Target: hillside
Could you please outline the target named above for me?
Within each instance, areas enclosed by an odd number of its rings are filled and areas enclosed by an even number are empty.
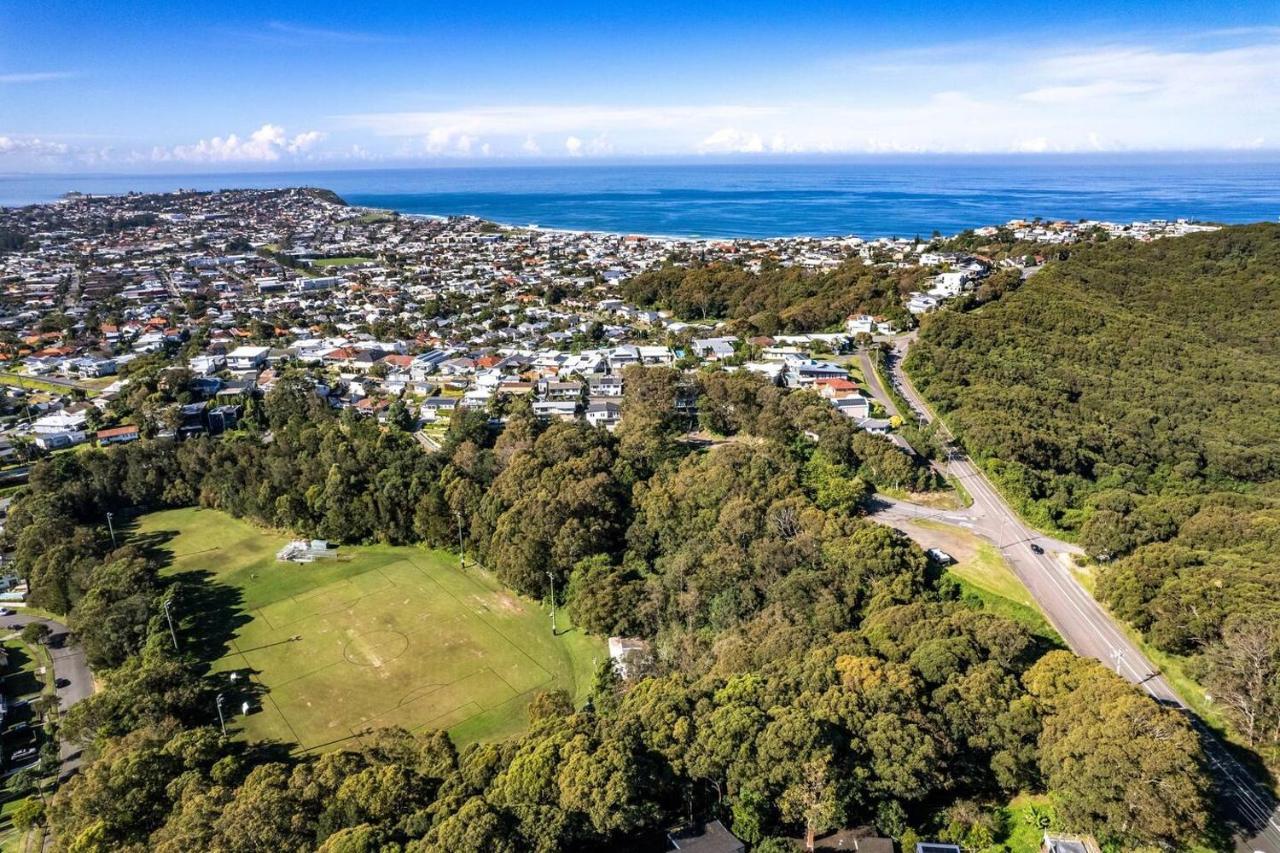
[[[1272,559],[1280,545],[1280,262],[1280,226],[1256,225],[1143,245],[1125,241],[1087,247],[1036,275],[1023,289],[970,314],[944,313],[927,322],[906,366],[921,390],[938,406],[964,444],[1034,522],[1074,532],[1089,553],[1099,558],[1098,595],[1160,650],[1183,656],[1242,738],[1275,763],[1280,753],[1280,631],[1272,627],[1280,613],[1280,574]]]

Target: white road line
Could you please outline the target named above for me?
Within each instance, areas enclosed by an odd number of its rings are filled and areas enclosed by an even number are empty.
[[[1185,712],[1191,713],[1185,704],[1135,645],[1122,634],[1097,601],[1070,577],[1064,582],[1057,577],[1059,567],[1043,555],[1038,555],[1028,547],[1029,556],[1048,574],[1049,581],[1098,638],[1114,651],[1120,651],[1118,662],[1129,670],[1133,677],[1132,681],[1158,701],[1169,701]],[[1244,815],[1264,822],[1263,835],[1280,850],[1280,839],[1269,839],[1270,830],[1280,831],[1275,811],[1259,793],[1257,783],[1203,725],[1191,715],[1205,754],[1213,767],[1223,772],[1236,787],[1223,793],[1234,794]],[[1012,524],[1023,542],[1037,537],[1005,503],[977,467],[962,456],[946,460],[952,475],[963,481],[970,481],[990,506],[973,508],[1002,515],[1001,524]],[[895,367],[890,373],[898,380],[898,389],[909,403],[929,421],[934,419],[923,399],[898,376],[903,356],[900,352]],[[1134,668],[1126,653],[1131,653],[1152,667],[1145,677]],[[1086,596],[1094,615],[1088,615],[1080,605],[1081,596]],[[1151,687],[1152,682],[1160,684],[1165,695],[1164,699]],[[1024,586],[1035,596],[1028,582],[1020,577]],[[1055,620],[1046,608],[1044,612],[1052,624]],[[1219,752],[1226,758],[1225,762],[1212,753]],[[1001,551],[1013,546],[1003,546],[996,542]],[[1054,625],[1065,637],[1068,632]],[[951,436],[944,423],[942,429]]]

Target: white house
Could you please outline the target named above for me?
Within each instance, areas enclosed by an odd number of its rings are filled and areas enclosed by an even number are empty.
[[[922,314],[934,310],[939,305],[939,300],[933,296],[923,293],[915,292],[911,294],[906,306],[909,312],[913,314]]]
[[[969,278],[969,273],[962,271],[952,271],[938,274],[934,279],[934,286],[929,290],[930,295],[940,298],[948,298],[958,296],[962,291]]]
[[[241,346],[227,354],[227,367],[232,370],[255,370],[260,369],[265,365],[270,351],[269,347],[259,346]]]
[[[597,401],[590,403],[585,414],[586,421],[593,426],[611,429],[620,422],[621,414],[621,408],[617,402],[609,401]]]
[[[876,324],[873,317],[865,315],[852,315],[847,318],[845,322],[845,329],[848,335],[869,334],[876,334]]]

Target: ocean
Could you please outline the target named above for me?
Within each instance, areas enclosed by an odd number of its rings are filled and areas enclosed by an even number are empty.
[[[417,214],[472,215],[504,223],[562,229],[703,237],[762,237],[808,235],[908,236],[953,233],[1014,218],[1099,219],[1123,222],[1155,218],[1185,218],[1228,223],[1275,221],[1280,217],[1280,161],[1150,162],[1132,158],[1100,162],[1089,158],[941,159],[926,161],[901,160],[828,163],[800,163],[495,166],[332,171],[248,172],[194,175],[0,176],[0,205],[9,206],[51,201],[70,190],[98,193],[311,185],[332,189],[349,202]]]

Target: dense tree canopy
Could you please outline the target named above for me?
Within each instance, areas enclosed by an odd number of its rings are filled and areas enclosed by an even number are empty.
[[[815,272],[796,267],[773,266],[754,272],[738,265],[690,263],[685,265],[669,264],[629,279],[623,286],[623,295],[635,304],[672,310],[676,315],[690,320],[731,319],[744,323],[743,328],[769,334],[781,332],[816,331],[841,323],[848,315],[866,313],[885,316],[907,325],[910,317],[903,309],[901,295],[917,288],[925,273],[917,268],[902,270],[881,266],[869,266],[855,258],[828,272]]]
[[[1194,657],[1191,664],[1247,742],[1280,763],[1280,636],[1265,627],[1280,620],[1280,579],[1274,558],[1280,545],[1280,336],[1280,226],[1255,225],[1142,244],[1121,240],[1073,250],[1069,259],[1048,266],[1018,291],[969,314],[945,312],[927,324],[907,364],[920,389],[937,404],[970,452],[983,461],[1001,486],[1033,519],[1074,532],[1087,551],[1101,560],[1098,594],[1161,650]]]
[[[1038,679],[1044,647],[1016,622],[973,606],[904,535],[859,517],[871,483],[928,485],[928,470],[885,440],[859,432],[815,394],[783,394],[756,379],[698,379],[663,370],[629,374],[638,392],[616,434],[574,423],[542,423],[515,405],[498,435],[485,415],[457,415],[441,452],[427,454],[397,426],[328,412],[304,383],[284,380],[267,398],[257,426],[221,440],[154,441],[60,456],[37,466],[5,529],[40,605],[71,615],[104,685],[67,714],[65,732],[88,744],[86,767],[49,803],[48,818],[57,850],[385,851],[654,849],[665,829],[695,814],[719,816],[750,842],[849,823],[875,823],[888,833],[939,827],[939,816],[1048,786],[1074,820],[1120,842],[1165,840],[1178,820],[1194,832],[1207,820],[1202,790],[1182,781],[1199,754],[1188,727],[1091,663],[1071,660],[1071,684],[1093,685],[1089,712],[1123,723],[1130,739],[1170,735],[1181,753],[1152,755],[1141,772],[1168,791],[1158,802],[1129,804],[1136,788],[1122,743],[1094,758],[1084,778],[1067,771],[1091,721],[1059,696],[1068,678]],[[548,572],[574,617],[592,630],[645,637],[654,653],[626,679],[605,661],[586,708],[560,694],[533,700],[528,731],[517,738],[456,749],[445,733],[382,730],[322,756],[289,756],[267,745],[228,742],[214,726],[213,682],[197,642],[173,652],[159,606],[171,597],[181,610],[210,599],[209,580],[159,573],[159,555],[133,539],[112,543],[103,516],[195,503],[334,540],[454,544],[460,532],[469,552],[519,592],[542,597]],[[726,441],[707,450],[688,444],[675,402],[690,392],[706,398]]]

